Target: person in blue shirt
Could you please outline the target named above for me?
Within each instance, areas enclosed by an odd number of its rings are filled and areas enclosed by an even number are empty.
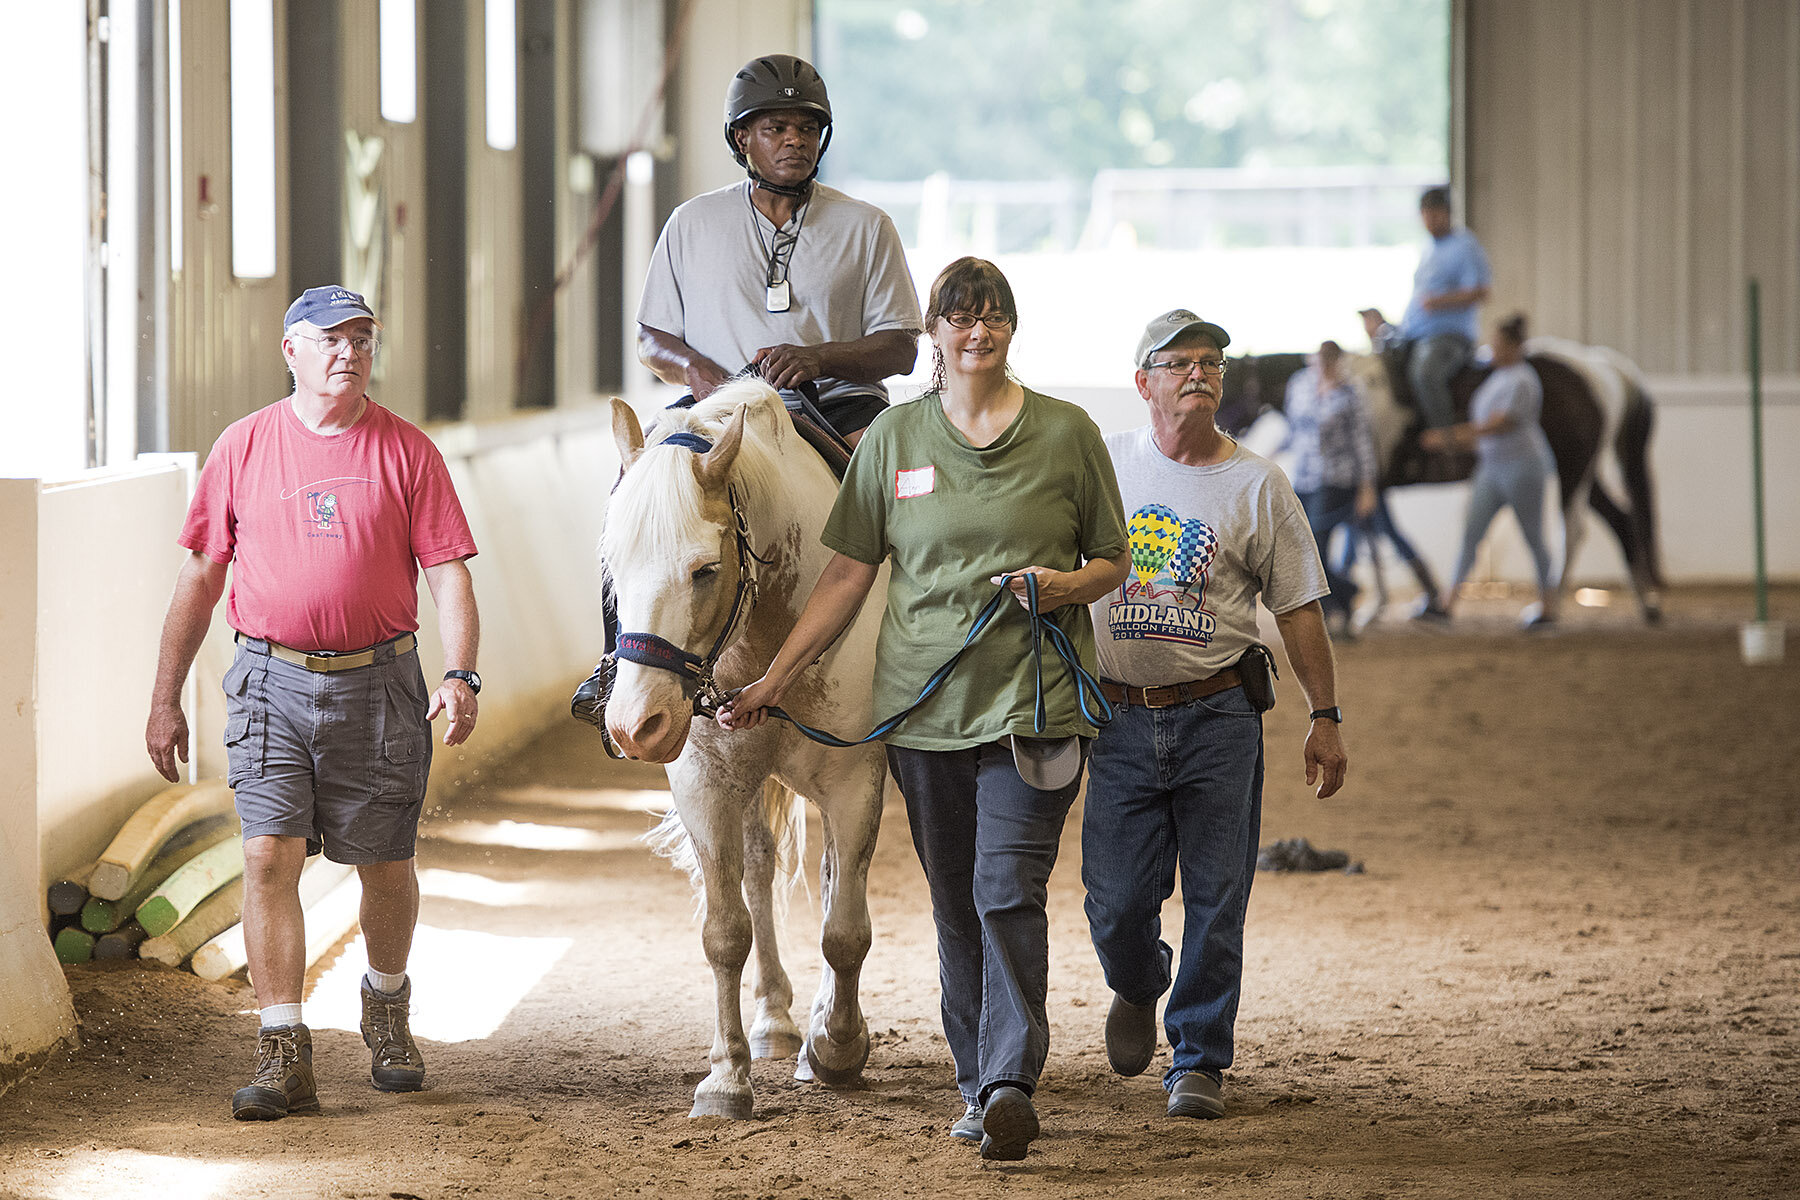
[[[1330,593],[1320,601],[1329,627],[1334,616],[1340,620],[1338,638],[1352,637],[1352,609],[1357,589],[1344,566],[1334,571],[1329,553],[1333,531],[1369,520],[1377,506],[1380,465],[1366,404],[1346,374],[1341,347],[1334,341],[1323,341],[1312,363],[1289,379],[1283,409],[1291,428],[1283,447],[1294,452],[1292,482],[1324,562]]]
[[[1455,417],[1450,381],[1469,360],[1479,333],[1478,308],[1490,292],[1491,273],[1486,254],[1472,232],[1453,223],[1448,188],[1434,187],[1423,192],[1420,204],[1421,219],[1431,239],[1415,272],[1412,296],[1398,331],[1399,339],[1413,343],[1407,373],[1426,429],[1439,429],[1453,424]]]

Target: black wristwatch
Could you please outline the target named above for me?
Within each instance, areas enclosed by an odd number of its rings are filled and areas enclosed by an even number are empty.
[[[1344,720],[1341,710],[1337,705],[1331,707],[1318,709],[1311,712],[1310,716],[1312,720],[1324,718],[1339,724]]]
[[[482,681],[478,671],[454,669],[445,672],[444,680],[459,679],[466,683],[474,694],[479,695],[482,688]]]

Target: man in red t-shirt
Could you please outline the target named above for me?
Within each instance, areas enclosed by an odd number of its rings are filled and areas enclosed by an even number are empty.
[[[308,289],[287,309],[282,349],[295,384],[291,395],[228,426],[207,457],[179,542],[188,549],[165,623],[145,739],[159,773],[175,782],[190,737],[179,694],[230,574],[227,620],[236,631],[237,658],[224,678],[228,775],[241,821],[245,858],[244,932],[261,1018],[256,1073],[231,1099],[235,1118],[261,1121],[318,1109],[310,1032],[300,1018],[306,938],[297,881],[310,852],[356,866],[362,882],[361,919],[370,967],[362,983],[362,1034],[372,1053],[371,1078],[380,1091],[414,1091],[423,1086],[424,1062],[409,1030],[410,983],[405,969],[419,909],[414,849],[431,756],[430,719],[447,714],[446,746],[464,742],[477,721],[479,619],[466,560],[477,551],[441,455],[423,432],[366,397],[381,326],[363,297],[338,286]],[[421,568],[439,613],[446,675],[428,695],[416,654],[417,576]]]

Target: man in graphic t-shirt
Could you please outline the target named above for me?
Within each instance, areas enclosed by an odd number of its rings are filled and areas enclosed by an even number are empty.
[[[1313,714],[1303,749],[1306,779],[1323,799],[1341,787],[1348,761],[1340,738],[1332,653],[1319,600],[1330,590],[1303,510],[1281,470],[1219,432],[1214,422],[1222,392],[1227,332],[1183,308],[1151,320],[1137,347],[1135,384],[1149,407],[1150,424],[1106,439],[1121,489],[1134,570],[1122,587],[1091,605],[1102,684],[1116,715],[1092,746],[1083,828],[1083,876],[1091,937],[1114,997],[1104,1030],[1109,1062],[1119,1075],[1143,1073],[1156,1053],[1156,1001],[1168,990],[1164,1020],[1173,1058],[1163,1077],[1170,1117],[1222,1117],[1221,1072],[1230,1065],[1241,978],[1244,919],[1257,856],[1264,761],[1260,712],[1246,655],[1257,642],[1256,599],[1273,611],[1293,674]],[[1180,963],[1160,937],[1160,908],[1172,892],[1180,869],[1185,917]]]
[[[361,986],[363,1036],[371,1051],[371,1080],[380,1091],[417,1091],[425,1066],[409,1029],[410,982],[405,971],[419,907],[413,849],[432,752],[430,720],[447,715],[446,746],[465,742],[476,722],[478,615],[466,560],[477,551],[443,459],[426,434],[369,399],[365,392],[382,328],[362,296],[336,286],[307,289],[286,312],[282,350],[294,382],[293,394],[228,426],[208,454],[179,542],[188,549],[165,623],[145,738],[159,773],[174,782],[189,754],[180,691],[229,576],[228,621],[236,631],[236,659],[224,678],[228,775],[241,821],[245,858],[243,928],[261,1019],[255,1074],[231,1099],[239,1120],[268,1120],[317,1109],[311,1038],[301,1013],[305,934],[297,883],[309,853],[357,867],[363,888],[360,921],[370,964]],[[447,674],[428,691],[416,655],[417,577],[422,568],[439,615]]]

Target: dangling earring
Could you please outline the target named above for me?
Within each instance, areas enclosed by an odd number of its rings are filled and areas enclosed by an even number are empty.
[[[944,355],[941,347],[934,344],[933,349],[933,371],[929,391],[941,393],[944,389],[946,382],[945,374],[946,372]]]

